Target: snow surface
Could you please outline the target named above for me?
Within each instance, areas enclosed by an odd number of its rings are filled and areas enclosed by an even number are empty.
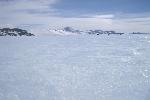
[[[112,36],[103,35],[99,36],[83,35],[75,35],[73,36],[55,36],[23,37],[0,37],[0,100],[150,100],[150,36],[146,35],[132,35]]]

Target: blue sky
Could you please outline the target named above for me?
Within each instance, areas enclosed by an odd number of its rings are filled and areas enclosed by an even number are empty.
[[[54,5],[54,7],[64,14],[66,14],[68,15],[67,11],[68,12],[75,12],[73,13],[78,14],[85,13],[83,14],[89,13],[87,14],[92,13],[94,14],[99,13],[116,13],[120,12],[125,13],[138,13],[149,12],[150,10],[150,0],[61,0],[60,2]]]
[[[150,27],[150,0],[0,0],[0,7],[1,5],[0,14],[0,27],[15,27],[26,28],[30,30],[32,31],[30,32],[37,32],[41,33],[44,32],[48,32],[48,29],[53,28],[61,28],[67,26],[71,26],[76,28],[85,29],[96,29],[111,30],[115,30],[121,32],[128,32],[137,31],[146,32],[150,32],[149,25]]]

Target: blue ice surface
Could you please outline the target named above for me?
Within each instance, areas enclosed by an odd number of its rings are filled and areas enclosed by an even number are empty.
[[[118,36],[110,35],[112,36],[103,35],[99,36],[83,35],[78,35],[76,36],[49,36],[27,37],[0,37],[0,100],[150,100],[150,36],[146,35],[128,35]]]

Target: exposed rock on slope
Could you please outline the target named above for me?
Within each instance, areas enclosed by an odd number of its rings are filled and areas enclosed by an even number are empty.
[[[11,28],[3,28],[1,29],[0,30],[0,36],[34,36],[34,34],[29,33],[25,30],[24,30],[17,28],[9,29]]]

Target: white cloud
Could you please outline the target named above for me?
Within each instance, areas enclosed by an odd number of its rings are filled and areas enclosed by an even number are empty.
[[[108,19],[106,18],[110,19],[116,17],[112,14],[109,14],[105,15],[95,15],[92,17],[97,18],[103,18]]]
[[[117,19],[113,20],[113,29],[116,30],[126,32],[134,32],[132,31],[139,32],[150,32],[149,25],[150,27],[150,17],[134,17],[136,18],[131,18]]]
[[[9,0],[5,1],[0,1],[0,7],[1,5],[0,14],[0,25],[1,27],[10,26],[14,26],[14,27],[24,24],[46,24],[44,23],[45,21],[45,17],[47,20],[47,17],[52,15],[53,13],[54,15],[54,9],[51,8],[51,4],[52,5],[58,2],[60,0]]]

